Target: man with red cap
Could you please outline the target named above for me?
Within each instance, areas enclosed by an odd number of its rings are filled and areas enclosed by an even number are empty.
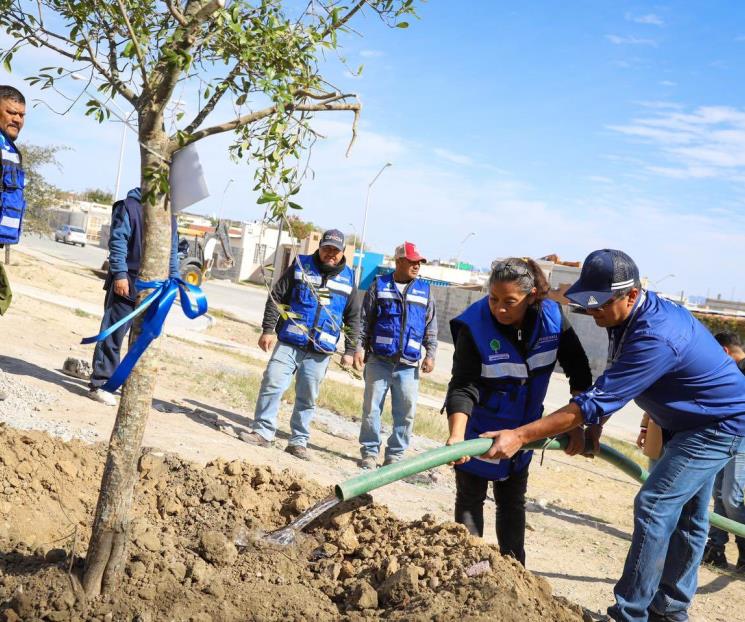
[[[360,436],[361,452],[360,468],[376,469],[381,443],[381,414],[387,393],[391,392],[393,429],[386,446],[384,464],[390,464],[401,459],[409,443],[415,415],[420,371],[427,374],[433,370],[437,344],[437,325],[434,301],[427,282],[419,278],[420,265],[426,262],[413,243],[405,242],[395,249],[395,269],[393,273],[376,277],[365,296],[361,313],[360,347],[355,354],[354,365],[359,371],[364,367],[365,388]],[[422,347],[425,351],[421,367]]]

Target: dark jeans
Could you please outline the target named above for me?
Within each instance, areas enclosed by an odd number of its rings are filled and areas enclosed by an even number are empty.
[[[97,389],[103,386],[113,374],[120,361],[120,351],[124,338],[131,326],[131,321],[126,323],[115,331],[104,340],[96,343],[93,357],[90,389]],[[103,331],[133,311],[135,307],[135,301],[114,294],[113,287],[107,290],[104,305],[104,312],[99,333]]]
[[[502,555],[509,555],[515,558],[524,566],[525,562],[524,540],[526,523],[525,506],[525,496],[527,488],[528,472],[527,468],[521,472],[510,475],[506,480],[492,482],[496,506],[496,534]],[[482,537],[484,524],[483,507],[487,492],[489,481],[476,475],[456,469],[456,488],[455,521],[465,526],[471,534]]]

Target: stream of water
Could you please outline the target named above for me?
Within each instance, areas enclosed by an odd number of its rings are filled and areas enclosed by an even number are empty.
[[[287,525],[262,537],[261,541],[265,543],[284,546],[292,544],[296,541],[297,534],[313,521],[327,511],[337,505],[340,501],[334,494],[317,503],[301,514]],[[249,544],[248,539],[238,535],[235,540],[235,544],[239,546],[246,546]]]

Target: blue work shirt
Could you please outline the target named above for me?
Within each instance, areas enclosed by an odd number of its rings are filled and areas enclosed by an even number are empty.
[[[126,279],[129,271],[128,262],[128,256],[132,233],[132,226],[126,209],[119,203],[113,210],[109,241],[109,270],[114,279]],[[180,275],[180,262],[178,256],[178,234],[175,216],[172,221],[172,235],[169,265],[169,277],[177,279]],[[139,192],[136,196],[133,190],[128,195],[139,200]]]
[[[609,366],[590,389],[572,399],[580,408],[586,424],[599,423],[602,418],[617,411],[632,399],[663,429],[673,432],[708,426],[717,426],[729,433],[745,436],[745,377],[707,329],[685,308],[647,291],[646,296],[639,300],[629,319],[621,326],[608,329],[611,344]]]

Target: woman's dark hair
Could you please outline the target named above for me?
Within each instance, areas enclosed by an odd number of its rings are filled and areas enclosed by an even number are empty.
[[[512,257],[504,260],[499,260],[492,263],[492,268],[488,282],[489,287],[498,282],[515,282],[523,293],[528,294],[535,288],[535,304],[538,304],[547,297],[550,288],[543,270],[533,259]]]

